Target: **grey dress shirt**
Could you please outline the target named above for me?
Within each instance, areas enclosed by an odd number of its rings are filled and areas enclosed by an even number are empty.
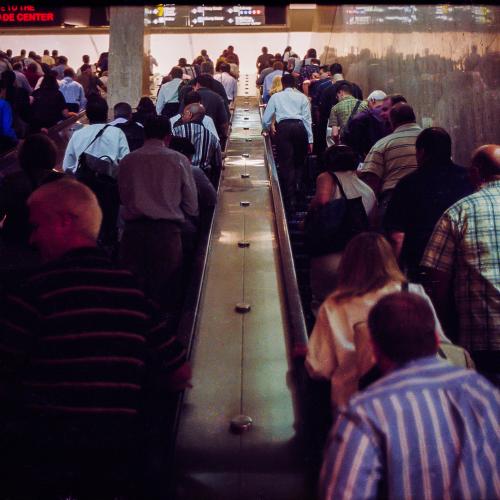
[[[157,139],[147,139],[143,147],[136,150],[129,154],[121,161],[118,177],[118,183],[123,210],[122,214],[125,221],[138,219],[143,217],[173,221],[181,223],[185,220],[185,216],[198,216],[197,188],[193,177],[191,164],[186,157],[177,152],[166,147],[162,141]]]

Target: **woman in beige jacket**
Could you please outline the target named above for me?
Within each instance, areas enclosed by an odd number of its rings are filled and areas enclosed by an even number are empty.
[[[346,247],[340,263],[337,289],[324,302],[320,308],[315,325],[309,340],[306,367],[311,377],[331,380],[331,400],[334,408],[346,404],[351,396],[357,391],[359,379],[374,365],[374,359],[367,333],[366,322],[370,309],[384,295],[404,289],[407,280],[399,268],[391,246],[382,235],[375,233],[362,233],[353,238]],[[419,294],[427,300],[434,312],[432,304],[421,285],[409,283],[407,291]],[[436,333],[442,341],[450,342],[445,336],[435,313],[436,321]]]

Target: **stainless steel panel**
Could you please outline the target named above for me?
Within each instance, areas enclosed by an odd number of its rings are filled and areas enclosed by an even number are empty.
[[[179,470],[178,498],[187,499],[302,499],[307,498],[303,466],[295,437],[295,418],[292,389],[289,385],[289,359],[286,342],[288,325],[283,289],[269,176],[265,163],[257,99],[239,97],[233,119],[232,131],[223,172],[198,323],[192,357],[194,373],[192,389],[185,396],[177,441],[177,462]],[[250,416],[254,422],[247,432],[237,435],[228,432],[231,419],[241,413]],[[239,314],[234,309],[237,302],[245,302],[251,305],[250,313]],[[237,243],[244,240],[250,242],[250,247],[240,248]],[[241,179],[241,173],[249,173],[251,178]],[[250,206],[242,206],[240,201],[248,201]],[[250,111],[239,111],[242,105]],[[252,143],[245,141],[252,136]]]

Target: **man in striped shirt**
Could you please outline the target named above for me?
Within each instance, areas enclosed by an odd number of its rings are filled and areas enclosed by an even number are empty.
[[[353,499],[436,500],[465,498],[474,499],[500,498],[500,394],[488,381],[474,371],[454,367],[436,357],[437,346],[434,317],[427,303],[419,296],[406,292],[400,292],[383,297],[370,312],[368,322],[377,363],[385,376],[352,399],[347,407],[341,408],[331,432],[321,473],[321,498],[330,500]]]
[[[401,179],[417,169],[416,151],[415,144],[418,136],[422,129],[416,122],[416,118],[412,107],[405,103],[398,103],[390,110],[390,120],[394,130],[393,132],[375,143],[366,157],[363,166],[359,172],[360,178],[372,188],[379,200],[379,221],[381,221],[392,195],[393,190]]]
[[[4,422],[10,422],[9,432],[18,456],[24,459],[32,452],[24,450],[19,440],[24,440],[26,449],[39,448],[44,456],[65,443],[73,452],[82,441],[89,449],[104,448],[103,452],[115,447],[129,451],[144,439],[144,429],[141,418],[149,390],[147,382],[156,379],[165,392],[180,390],[189,382],[190,373],[185,351],[136,284],[136,280],[130,272],[114,267],[104,252],[97,248],[96,241],[102,217],[101,210],[95,196],[89,188],[75,180],[66,178],[42,186],[33,193],[28,201],[33,232],[31,240],[47,263],[14,291],[4,294],[0,303],[0,372],[2,403],[0,429],[5,432]],[[4,444],[5,437],[0,431],[0,440]]]
[[[222,159],[220,143],[218,139],[203,125],[203,120],[205,116],[205,109],[203,105],[199,103],[192,103],[185,107],[182,114],[182,123],[174,127],[172,131],[173,136],[188,138],[194,146],[196,151],[191,161],[192,165],[202,169],[210,179],[216,188],[222,167]]]

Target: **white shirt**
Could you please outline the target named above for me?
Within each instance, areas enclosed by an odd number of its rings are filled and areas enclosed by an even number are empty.
[[[219,140],[220,140],[218,133],[213,120],[210,116],[206,115],[205,115],[202,121],[202,125],[208,130]],[[173,129],[176,122],[181,118],[181,114],[178,114],[170,118],[171,128]]]
[[[218,73],[214,75],[214,79],[220,82],[223,86],[225,90],[227,97],[229,101],[234,101],[237,95],[237,80],[226,72],[222,73]]]
[[[88,147],[91,142],[98,133],[105,125],[101,123],[87,126],[74,132],[67,146],[63,162],[63,171],[68,172],[75,173],[80,155],[84,152],[88,153],[96,157],[106,156],[112,159],[114,163],[118,163],[124,156],[130,152],[126,136],[122,130],[113,126],[108,126],[100,138],[95,141],[90,147]]]
[[[311,145],[313,142],[312,125],[310,105],[308,98],[296,89],[287,88],[272,95],[268,103],[263,116],[263,131],[269,130],[274,115],[277,123],[285,119],[298,119],[302,120],[308,135],[308,141]]]
[[[369,219],[373,216],[373,212],[376,207],[377,202],[376,197],[372,189],[364,182],[359,178],[355,171],[340,171],[338,172],[334,172],[341,184],[347,198],[348,199],[352,199],[361,196],[363,205],[366,213]],[[332,199],[341,199],[342,194],[337,184],[335,184],[335,191]]]
[[[162,85],[158,94],[156,105],[156,110],[158,115],[160,115],[166,103],[178,103],[179,101],[178,92],[182,79],[176,78]]]

